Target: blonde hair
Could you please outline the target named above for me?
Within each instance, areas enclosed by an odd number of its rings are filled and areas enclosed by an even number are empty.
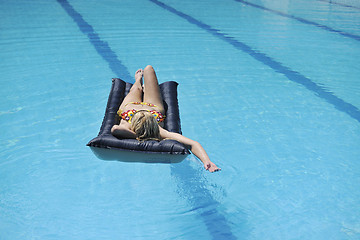
[[[140,141],[151,140],[155,140],[160,141],[161,137],[160,136],[160,130],[157,122],[153,115],[150,112],[146,111],[137,111],[134,115],[131,120],[131,127],[133,131],[134,131],[136,135],[136,139]]]

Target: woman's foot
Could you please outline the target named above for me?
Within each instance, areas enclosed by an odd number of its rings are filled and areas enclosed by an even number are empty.
[[[140,81],[141,85],[143,85],[142,78],[143,80],[143,70],[142,69],[138,69],[135,74],[135,81]]]

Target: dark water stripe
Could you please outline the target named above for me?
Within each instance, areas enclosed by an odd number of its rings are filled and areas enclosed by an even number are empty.
[[[352,8],[355,9],[360,10],[360,7],[350,5],[346,4],[340,3],[333,1],[329,0],[331,1],[327,0],[317,0],[319,1],[326,2],[331,4],[338,5],[344,7]]]
[[[178,187],[178,191],[181,196],[187,200],[192,207],[191,212],[194,212],[200,216],[206,227],[212,239],[217,240],[233,240],[237,238],[232,232],[230,224],[226,218],[218,209],[221,204],[215,200],[211,193],[207,188],[207,183],[202,176],[203,171],[196,171],[190,166],[189,161],[183,161],[181,164],[171,165],[171,174],[176,180]],[[244,236],[248,228],[246,225],[246,217],[244,213],[239,213],[240,222],[244,222],[244,225],[237,227]],[[216,175],[220,173],[212,173]]]
[[[128,70],[118,58],[114,51],[110,47],[108,43],[100,38],[91,25],[85,21],[81,14],[75,10],[67,0],[56,0],[62,7],[78,26],[82,33],[87,36],[90,42],[99,54],[108,64],[113,73],[118,77],[124,80],[124,81],[133,82],[133,77],[131,77]]]
[[[211,34],[216,37],[230,44],[235,47],[235,48],[244,52],[251,56],[255,59],[264,64],[270,67],[275,71],[283,74],[290,80],[297,83],[303,85],[307,89],[315,93],[319,97],[331,104],[337,109],[347,114],[351,117],[355,119],[360,123],[360,112],[358,108],[351,104],[346,102],[332,93],[328,91],[314,82],[310,79],[295,71],[285,66],[281,63],[275,60],[263,53],[253,49],[249,46],[244,43],[240,42],[232,37],[220,32],[220,30],[214,28],[186,14],[179,11],[174,8],[163,3],[157,0],[148,0],[154,3],[166,10],[184,19],[190,23],[195,25]]]
[[[270,9],[259,5],[242,0],[233,0],[247,5],[253,7],[279,15],[285,17],[295,20],[299,21],[299,22],[317,27],[325,30],[331,32],[336,33],[349,38],[353,39],[357,41],[360,41],[360,36],[353,34],[334,29],[328,26],[324,25],[308,20],[288,14],[275,10]]]

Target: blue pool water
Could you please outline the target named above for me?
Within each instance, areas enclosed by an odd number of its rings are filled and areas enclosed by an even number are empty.
[[[360,3],[356,0],[331,1],[301,0],[288,1],[254,0],[183,0],[111,0],[95,1],[73,0],[0,1],[0,56],[1,62],[0,101],[0,239],[8,240],[25,239],[360,239],[360,67]],[[222,168],[221,172],[211,174],[205,171],[199,161],[192,155],[179,164],[149,164],[99,160],[85,144],[99,132],[113,76],[133,83],[134,71],[149,64],[155,67],[160,83],[171,79],[179,82],[179,99],[183,134],[202,143],[213,161]]]

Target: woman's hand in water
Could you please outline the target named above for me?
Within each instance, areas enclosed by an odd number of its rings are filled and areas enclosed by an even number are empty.
[[[215,164],[210,161],[209,162],[205,162],[204,164],[204,168],[210,172],[214,172],[222,170],[220,169],[222,168],[218,168]]]

